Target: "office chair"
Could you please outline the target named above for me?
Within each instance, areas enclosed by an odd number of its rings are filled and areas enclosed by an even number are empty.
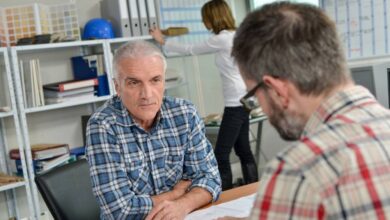
[[[51,213],[56,220],[92,220],[99,219],[100,209],[95,197],[92,192],[92,186],[90,181],[89,168],[87,161],[84,159],[56,168],[35,177],[35,182],[43,198]]]

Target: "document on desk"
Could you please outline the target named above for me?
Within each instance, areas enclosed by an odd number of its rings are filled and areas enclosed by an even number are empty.
[[[207,220],[211,220],[226,216],[238,217],[242,218],[243,217],[248,217],[253,206],[256,193],[251,195],[247,196],[234,200],[204,209],[196,211],[186,216],[185,220],[200,220],[198,219]]]

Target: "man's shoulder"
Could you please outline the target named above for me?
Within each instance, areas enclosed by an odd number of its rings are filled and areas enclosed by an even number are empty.
[[[122,106],[120,102],[118,97],[114,96],[108,100],[92,114],[91,118],[92,120],[101,121],[115,121],[115,119],[123,115]]]
[[[342,142],[338,139],[334,133],[326,131],[322,131],[317,133],[302,137],[298,140],[293,142],[282,151],[277,154],[277,162],[273,165],[278,166],[282,161],[285,168],[291,173],[297,172],[296,173],[302,175],[310,175],[314,172],[318,172],[318,169],[326,169],[330,168],[326,162],[327,159],[332,159],[338,158],[343,155],[336,151],[338,150],[342,151],[344,147]]]
[[[353,143],[353,140],[365,140],[369,141],[370,137],[363,139],[362,135],[356,135],[355,131],[359,130],[360,124],[350,124],[343,127],[334,127],[331,129],[325,125],[314,132],[302,137],[297,141],[293,142],[283,151],[278,154],[278,158],[284,161],[285,165],[290,169],[298,171],[303,175],[316,176],[320,173],[325,172],[331,172],[342,173],[345,168],[345,164],[353,158],[353,153],[350,149],[348,143]],[[349,130],[351,132],[345,132]]]

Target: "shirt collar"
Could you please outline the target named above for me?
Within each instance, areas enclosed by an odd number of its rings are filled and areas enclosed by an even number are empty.
[[[316,131],[319,126],[325,123],[330,120],[337,115],[342,114],[347,111],[353,106],[355,106],[359,103],[374,99],[373,95],[365,88],[361,86],[353,86],[336,93],[331,96],[324,101],[311,116],[305,126],[302,136],[306,136],[310,133]]]
[[[113,99],[113,103],[114,107],[120,112],[118,112],[121,118],[120,120],[117,120],[117,122],[123,125],[128,126],[135,126],[142,129],[143,130],[139,124],[135,122],[133,118],[127,109],[124,105],[121,99],[117,96],[116,95]],[[164,105],[166,97],[163,97],[162,105],[161,106],[160,111],[156,114],[158,114],[154,124],[151,130],[152,131],[160,124],[165,120],[167,115],[166,110],[166,106]]]

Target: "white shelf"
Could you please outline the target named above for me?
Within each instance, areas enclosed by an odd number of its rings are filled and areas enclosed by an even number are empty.
[[[0,118],[4,118],[9,117],[13,115],[13,111],[8,111],[10,112],[0,112]]]
[[[71,47],[89,46],[100,45],[104,43],[106,41],[110,43],[122,43],[130,41],[139,40],[149,40],[154,39],[149,35],[145,36],[133,37],[122,38],[118,38],[102,40],[90,40],[80,41],[62,42],[58,43],[38,44],[30,45],[18,46],[12,47],[17,51],[31,51],[38,50],[53,49],[57,49]]]
[[[21,182],[17,182],[4,185],[0,186],[0,192],[8,190],[13,189],[24,186],[27,184],[23,181]]]
[[[97,102],[104,101],[108,100],[111,96],[101,96],[103,97],[98,97],[86,100],[85,99],[77,101],[68,102],[64,102],[55,104],[50,104],[48,105],[31,108],[28,108],[23,111],[26,113],[30,113],[46,111],[50,110],[59,109],[67,107],[76,106],[80,105],[93,103]]]
[[[112,43],[122,43],[130,41],[139,40],[149,40],[153,39],[150,35],[146,35],[146,36],[133,37],[119,38],[110,39],[106,40],[111,44]]]
[[[32,45],[20,46],[16,46],[13,48],[17,51],[28,51],[41,50],[56,49],[74,47],[87,46],[102,45],[104,41],[105,40],[90,40],[86,41],[80,41],[64,42],[58,43],[40,44]]]

